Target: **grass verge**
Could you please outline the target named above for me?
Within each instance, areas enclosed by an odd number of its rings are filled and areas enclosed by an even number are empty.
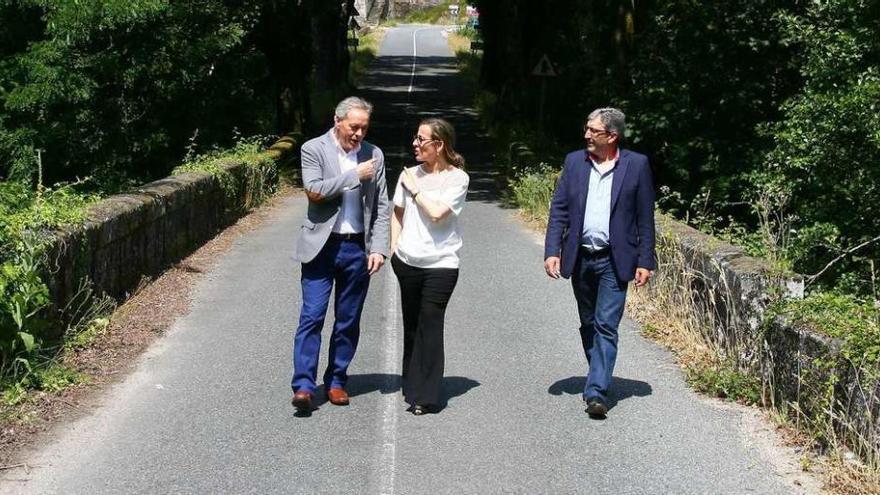
[[[377,57],[383,40],[387,31],[387,27],[381,26],[371,29],[363,35],[359,36],[358,49],[354,52],[350,66],[350,78],[354,86],[358,87],[361,83],[366,73],[368,68]]]

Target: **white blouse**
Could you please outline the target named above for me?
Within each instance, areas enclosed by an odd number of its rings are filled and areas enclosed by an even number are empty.
[[[411,194],[402,184],[403,173],[399,178],[393,199],[394,206],[404,208],[402,226],[395,252],[400,259],[408,265],[420,268],[459,268],[459,259],[458,252],[462,245],[462,241],[458,219],[465,202],[469,180],[468,174],[457,168],[451,168],[436,174],[426,172],[421,165],[412,168],[419,188],[419,194],[446,205],[452,212],[439,222],[434,222],[415,204]]]

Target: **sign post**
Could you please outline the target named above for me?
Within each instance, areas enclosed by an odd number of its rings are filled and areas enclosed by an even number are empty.
[[[355,18],[353,14],[350,18],[348,27],[351,33],[347,40],[347,44],[349,48],[357,49],[359,43],[358,34],[357,34],[360,27],[359,23],[358,23]]]
[[[546,82],[549,77],[556,77],[558,74],[548,56],[544,54],[532,71],[532,76],[539,77],[541,80],[541,84],[539,100],[538,125],[539,134],[543,135],[544,112],[546,95]]]
[[[458,22],[459,10],[459,5],[457,4],[450,4],[448,7],[449,14],[455,19],[457,26]]]

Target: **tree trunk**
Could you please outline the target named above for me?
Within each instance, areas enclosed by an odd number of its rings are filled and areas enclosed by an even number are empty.
[[[281,135],[301,130],[310,117],[309,81],[313,65],[308,11],[297,0],[273,0],[265,2],[259,23],[255,30],[255,44],[265,54],[270,72],[276,88],[276,132]]]

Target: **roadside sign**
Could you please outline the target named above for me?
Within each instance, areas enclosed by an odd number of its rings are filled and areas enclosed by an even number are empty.
[[[544,77],[556,77],[558,74],[548,56],[545,53],[541,58],[538,63],[533,70],[532,73],[533,76]]]
[[[550,77],[556,77],[558,73],[548,56],[544,53],[530,75],[539,77],[541,82],[540,95],[538,110],[538,123],[539,135],[543,135],[544,108],[545,106],[547,79]]]
[[[459,5],[457,4],[453,4],[448,6],[448,9],[451,16],[453,16],[457,17],[459,14]]]

